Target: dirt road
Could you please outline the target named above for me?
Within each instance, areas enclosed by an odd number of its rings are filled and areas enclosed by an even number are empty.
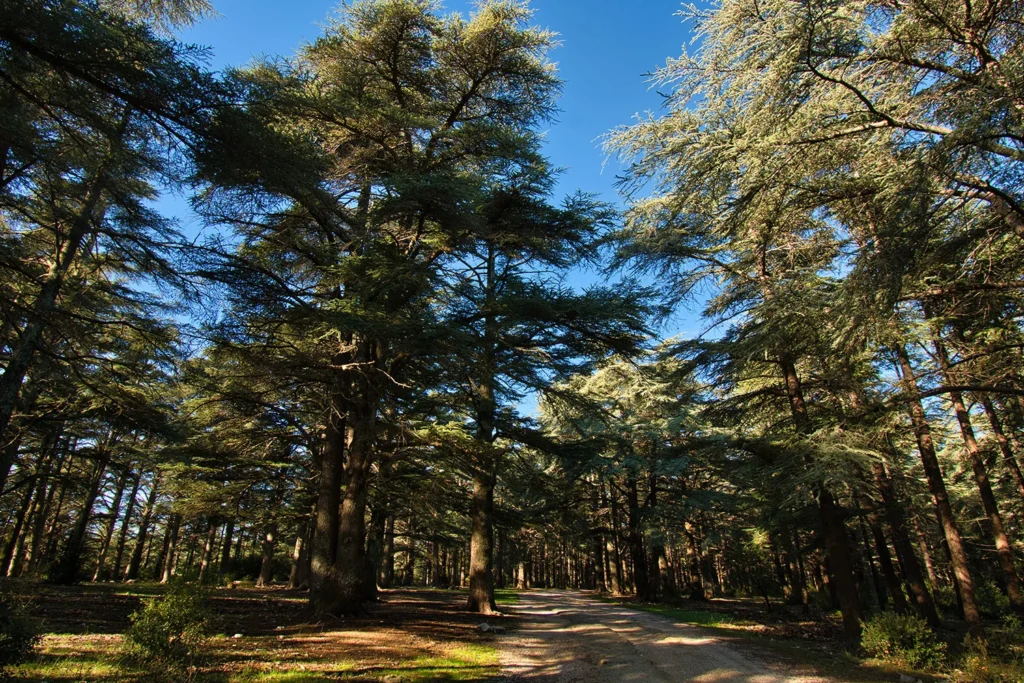
[[[663,617],[597,601],[583,593],[558,591],[522,591],[515,611],[522,616],[522,624],[516,632],[500,639],[503,674],[508,681],[518,683],[663,683],[681,681],[694,681],[710,683],[797,683],[828,682],[824,679],[786,671],[784,667],[762,663],[710,631],[696,626],[677,624]]]

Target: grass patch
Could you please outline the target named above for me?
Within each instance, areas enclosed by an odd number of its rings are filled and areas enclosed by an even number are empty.
[[[495,603],[498,605],[514,605],[520,603],[520,598],[518,592],[514,589],[495,589]]]
[[[284,672],[245,672],[233,675],[227,679],[230,683],[329,683],[338,680],[336,676],[326,676],[313,673],[297,671],[286,671]]]
[[[488,679],[499,674],[500,669],[497,651],[493,646],[481,644],[454,644],[445,647],[441,655],[426,655],[417,657],[401,667],[380,671],[378,677],[382,679],[387,676],[398,676],[409,683],[425,683],[429,681],[478,681]]]
[[[85,656],[55,657],[42,655],[36,661],[27,663],[15,668],[18,680],[33,681],[65,682],[119,680],[123,680],[123,673],[116,663],[100,656]]]

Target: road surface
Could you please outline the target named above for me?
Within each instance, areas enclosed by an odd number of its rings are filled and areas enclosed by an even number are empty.
[[[710,631],[696,626],[675,623],[663,617],[596,600],[584,593],[561,591],[522,591],[515,610],[522,618],[520,629],[498,639],[504,679],[512,683],[663,683],[682,681],[713,683],[827,683],[826,679],[788,673],[783,666],[776,664],[770,666],[741,651]]]

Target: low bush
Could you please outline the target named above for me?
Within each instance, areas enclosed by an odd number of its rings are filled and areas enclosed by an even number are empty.
[[[202,651],[210,631],[211,616],[204,603],[206,592],[200,587],[177,581],[172,584],[164,597],[151,599],[131,617],[132,624],[126,632],[122,659],[124,664],[145,670],[155,675],[174,680],[191,680],[200,664]]]
[[[1012,615],[1005,618],[1001,627],[987,627],[987,639],[967,637],[964,642],[964,652],[951,679],[957,683],[1019,683],[1024,680],[1024,632],[1020,619]]]
[[[862,637],[862,646],[871,655],[897,665],[920,670],[935,670],[941,668],[945,660],[945,643],[940,642],[924,620],[912,615],[904,615],[891,612],[883,612],[870,619],[864,629]]]
[[[40,638],[36,630],[35,623],[28,617],[25,603],[10,588],[6,583],[0,583],[0,677],[5,677],[10,667],[20,663],[27,659]]]

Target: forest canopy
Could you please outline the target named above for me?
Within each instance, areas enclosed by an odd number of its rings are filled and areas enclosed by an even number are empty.
[[[64,583],[184,578],[202,582],[248,579],[302,590],[316,616],[358,615],[382,590],[405,584],[468,588],[467,610],[494,612],[496,587],[595,588],[640,599],[748,597],[841,612],[844,640],[853,649],[872,613],[916,614],[933,628],[960,619],[977,638],[996,617],[1024,613],[1021,579],[1024,415],[1024,67],[1018,2],[727,0],[681,12],[696,41],[655,73],[663,108],[606,134],[605,151],[624,165],[619,198],[557,191],[560,171],[545,154],[543,129],[557,117],[562,82],[551,54],[558,40],[520,0],[485,0],[465,17],[426,0],[361,0],[340,5],[314,40],[289,58],[267,58],[213,73],[202,49],[178,42],[174,32],[216,9],[194,1],[0,0],[0,510],[4,519],[0,573]],[[169,190],[188,197],[204,237],[188,238],[158,199]],[[702,334],[666,336],[664,322],[683,309],[701,317]],[[583,269],[597,275],[584,287],[568,276]]]

